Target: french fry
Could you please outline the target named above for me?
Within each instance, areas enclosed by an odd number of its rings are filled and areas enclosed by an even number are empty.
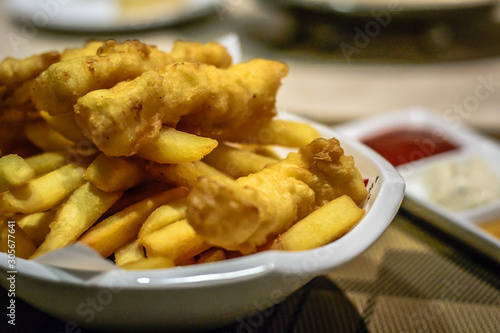
[[[179,187],[155,195],[132,205],[100,222],[87,231],[79,240],[82,243],[97,250],[103,257],[107,257],[123,245],[137,237],[140,228],[151,212],[161,205],[185,195],[187,188]]]
[[[48,210],[53,208],[85,182],[83,178],[85,170],[85,164],[78,165],[76,164],[68,164],[59,168],[40,177],[36,178],[21,186],[2,193],[0,193],[0,214],[15,213],[31,214]]]
[[[63,150],[69,147],[75,147],[75,142],[71,141],[63,136],[60,132],[56,131],[52,126],[45,122],[35,122],[26,124],[25,129],[25,134],[28,139],[36,146],[44,151],[52,151]]]
[[[166,183],[153,181],[142,183],[130,189],[125,191],[123,196],[103,215],[102,219],[108,218],[108,217],[117,213],[129,206],[138,202],[146,199],[154,195],[162,192],[172,188],[172,186]]]
[[[365,211],[357,206],[349,196],[343,195],[326,204],[296,223],[279,237],[278,240],[284,250],[291,251],[297,251],[313,249],[329,243],[340,237],[349,231],[363,216]]]
[[[217,146],[217,141],[212,139],[195,135],[180,131],[170,127],[163,127],[160,131],[159,135],[157,138],[141,147],[137,154],[139,156],[145,159],[159,163],[166,163],[175,164],[200,160]]]
[[[226,251],[220,248],[212,247],[201,254],[196,263],[200,264],[203,263],[208,263],[213,262],[222,261],[226,259]]]
[[[184,197],[168,203],[159,207],[152,212],[141,227],[138,234],[138,238],[141,239],[148,234],[160,229],[167,225],[177,221],[185,218],[186,214],[187,204]]]
[[[46,212],[35,213],[33,214],[16,216],[14,219],[16,222],[23,230],[32,240],[37,247],[41,245],[50,230],[49,226],[55,216],[56,211],[44,211]]]
[[[239,144],[238,147],[243,150],[247,150],[257,154],[260,155],[278,160],[282,158],[278,152],[276,150],[274,146],[270,145],[248,144]]]
[[[25,158],[25,162],[32,167],[35,172],[35,176],[39,176],[45,174],[61,167],[69,162],[66,153],[53,151],[54,152],[45,152],[38,154]]]
[[[242,129],[237,133],[230,133],[228,134],[223,132],[218,135],[214,135],[214,138],[220,141],[229,141],[265,145],[275,145],[289,147],[301,147],[320,137],[318,131],[309,124],[280,119],[272,119],[268,122],[263,124],[259,123],[255,123],[255,125]]]
[[[163,257],[151,257],[149,258],[144,258],[131,262],[125,264],[120,268],[127,270],[139,270],[160,269],[165,268],[176,267],[172,259]]]
[[[196,161],[194,162],[189,162],[178,164],[161,164],[153,163],[146,166],[146,172],[155,177],[170,184],[177,186],[184,186],[190,188],[195,185],[200,177],[221,178],[226,179],[229,177],[216,169],[201,161]]]
[[[114,254],[115,264],[120,267],[132,262],[145,258],[145,254],[143,246],[139,243],[138,239],[134,239],[116,250]]]
[[[203,238],[199,236],[189,224],[186,219],[184,219],[168,225],[159,230],[145,236],[141,241],[146,250],[146,255],[149,257],[167,257],[171,259],[176,263],[193,257],[210,248],[210,246]]]
[[[69,197],[58,209],[55,217],[50,226],[50,231],[43,242],[31,257],[33,259],[51,251],[64,247],[73,243],[99,219],[99,217],[121,197],[122,192],[105,192],[100,190],[87,181],[72,193]]]
[[[279,119],[274,119],[269,123],[269,128],[274,135],[274,139],[269,142],[268,144],[290,147],[301,147],[320,137],[320,136],[317,130],[309,124]]]
[[[67,139],[74,142],[85,141],[89,141],[82,131],[80,127],[77,125],[74,114],[73,112],[58,114],[53,116],[45,111],[41,111],[41,115],[44,120]]]
[[[0,252],[10,253],[14,253],[16,258],[28,259],[33,252],[35,251],[36,247],[30,237],[12,220],[5,219],[1,225],[0,246]]]
[[[122,191],[133,187],[140,183],[144,179],[145,175],[144,168],[142,162],[134,158],[115,157],[107,156],[101,153],[95,159],[86,170],[84,178],[100,189],[107,192]]]
[[[11,154],[0,157],[0,193],[8,190],[11,188],[17,187],[26,183],[30,180],[35,177],[35,172],[31,166],[21,157],[15,154]]]
[[[260,171],[267,165],[276,162],[277,160],[272,158],[260,155],[252,152],[248,150],[244,150],[221,143],[215,149],[202,160],[204,162],[220,171],[225,173],[234,178],[238,178],[244,176]]]

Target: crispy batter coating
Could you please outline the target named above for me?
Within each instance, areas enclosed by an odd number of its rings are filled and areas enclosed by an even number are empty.
[[[73,48],[65,49],[61,54],[61,61],[65,61],[81,57],[88,56],[96,55],[98,50],[101,46],[103,46],[104,41],[93,40],[89,40],[91,41],[86,42],[83,48]]]
[[[54,52],[49,52],[38,55],[33,55],[23,59],[18,59],[11,57],[4,59],[0,64],[0,86],[7,86],[5,87],[17,86],[37,76],[52,64],[58,62],[60,59],[60,53],[53,51]]]
[[[205,44],[198,42],[185,41],[178,40],[174,44],[170,54],[173,59],[177,62],[197,62],[205,64],[213,65],[219,68],[228,68],[232,63],[232,58],[225,47],[218,43],[214,42],[209,42]]]
[[[71,112],[78,98],[93,90],[112,87],[120,81],[132,79],[147,71],[173,62],[172,58],[167,54],[153,47],[148,46],[138,41],[128,41],[122,44],[117,44],[114,40],[106,41],[98,50],[95,56],[80,57],[55,63],[37,77],[32,86],[32,99],[36,109],[46,111],[53,115]]]
[[[351,156],[346,156],[338,141],[333,139],[317,139],[297,152],[289,154],[286,159],[268,166],[260,172],[239,178],[235,181],[220,179],[201,178],[188,197],[187,219],[191,226],[212,245],[246,254],[254,252],[258,246],[265,244],[271,236],[275,236],[288,229],[292,224],[328,202],[344,194],[348,195],[359,205],[368,194],[362,178]]]
[[[18,59],[10,57],[3,60],[0,64],[0,115],[8,108],[19,107],[27,105],[31,106],[30,89],[33,79],[52,64],[60,60],[60,53],[55,51],[32,56],[22,59]]]
[[[140,147],[157,136],[163,124],[174,128],[178,124],[183,124],[183,129],[199,134],[209,136],[210,133],[217,133],[227,128],[240,127],[260,119],[271,119],[275,114],[275,98],[282,79],[288,72],[288,67],[282,63],[268,60],[256,59],[247,63],[234,65],[227,69],[219,69],[213,66],[194,63],[176,63],[155,71],[149,71],[134,80],[120,83],[110,89],[92,91],[80,99],[74,108],[77,122],[89,138],[108,156],[129,156],[137,152]]]
[[[108,40],[99,47],[95,55],[88,56],[86,52],[91,52],[97,44],[91,43],[81,50],[68,53],[63,57],[68,60],[55,63],[37,77],[32,87],[32,99],[36,109],[46,111],[53,115],[62,113],[71,112],[78,99],[93,90],[111,88],[119,82],[136,78],[146,71],[164,67],[177,61],[184,61],[183,56],[189,57],[186,60],[218,65],[227,63],[228,52],[222,46],[216,46],[211,43],[201,44],[192,42],[176,43],[172,51],[175,55],[175,59],[168,53],[160,50],[155,46],[147,45],[135,40],[118,44],[113,40]],[[209,57],[208,52],[217,51],[216,57]],[[75,54],[79,52],[82,56],[74,58]]]

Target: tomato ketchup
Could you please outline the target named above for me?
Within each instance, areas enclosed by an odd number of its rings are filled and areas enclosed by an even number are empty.
[[[417,127],[406,127],[404,128],[395,128],[367,138],[360,141],[376,151],[389,161],[393,166],[397,166],[401,165],[434,155],[453,150],[459,147],[448,140],[443,132],[438,129],[431,130]]]

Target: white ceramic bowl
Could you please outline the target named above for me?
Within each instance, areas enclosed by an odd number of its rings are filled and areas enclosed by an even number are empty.
[[[16,296],[50,314],[83,327],[103,329],[126,329],[165,328],[185,331],[189,329],[207,329],[239,321],[249,325],[260,316],[270,315],[273,306],[317,276],[332,270],[356,257],[373,243],[388,226],[399,209],[404,193],[405,184],[398,172],[384,159],[367,147],[353,140],[341,136],[329,128],[312,123],[324,137],[337,137],[346,153],[354,156],[356,165],[365,178],[369,178],[370,195],[363,207],[368,211],[359,224],[344,236],[330,244],[313,250],[301,252],[287,252],[269,251],[220,262],[167,269],[140,271],[125,271],[118,269],[101,270],[95,265],[95,271],[60,268],[38,262],[19,259],[16,264]],[[9,270],[6,254],[0,253],[0,280],[5,289]],[[281,117],[297,120],[302,119],[282,114]]]

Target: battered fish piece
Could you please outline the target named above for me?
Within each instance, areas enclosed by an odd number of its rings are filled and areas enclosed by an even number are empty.
[[[85,44],[83,48],[77,48],[65,49],[61,54],[61,61],[65,61],[77,58],[96,55],[99,48],[103,46],[104,41],[90,40]]]
[[[88,53],[98,45],[94,43],[88,44],[84,49],[64,54],[64,59],[69,59],[55,63],[37,77],[32,86],[31,96],[36,109],[46,111],[53,115],[71,112],[78,99],[93,90],[111,88],[119,82],[133,79],[148,71],[158,68],[162,68],[177,61],[183,61],[182,56],[190,56],[185,60],[227,65],[229,55],[223,46],[215,47],[212,43],[204,44],[184,42],[175,44],[172,52],[176,58],[154,46],[144,44],[136,40],[118,44],[113,40],[108,40],[99,47],[95,55],[89,56],[82,56],[74,58],[75,53]],[[207,57],[206,52],[218,49],[217,57]]]
[[[137,152],[141,146],[155,138],[163,125],[174,127],[179,123],[184,123],[183,130],[189,127],[190,132],[206,136],[233,127],[237,128],[254,122],[260,119],[269,120],[276,114],[275,105],[276,94],[282,79],[288,72],[288,67],[283,63],[261,59],[257,59],[246,63],[234,65],[227,69],[219,69],[213,66],[194,63],[176,63],[155,71],[149,71],[134,80],[120,83],[110,89],[93,91],[78,100],[74,108],[77,123],[100,150],[109,156],[129,156]],[[185,122],[183,117],[192,117],[192,121]]]
[[[97,55],[80,57],[55,63],[37,77],[32,86],[32,101],[37,109],[46,111],[54,115],[73,111],[73,105],[76,104],[78,98],[93,90],[112,87],[120,81],[132,79],[149,70],[172,63],[173,59],[167,54],[155,48],[136,41],[128,41],[122,44],[117,44],[114,40],[106,41],[97,51]]]
[[[31,100],[29,92],[33,79],[46,69],[52,64],[60,60],[61,53],[54,51],[38,55],[34,55],[23,59],[18,59],[11,57],[4,59],[0,64],[0,114],[4,112],[6,108],[17,107],[26,104],[31,104]]]
[[[197,62],[212,65],[219,68],[228,68],[232,63],[232,58],[225,47],[218,43],[214,42],[209,42],[205,44],[199,42],[195,42],[178,40],[179,41],[175,41],[170,55],[176,62]]]
[[[18,59],[11,57],[4,59],[0,64],[0,86],[13,87],[18,86],[27,81],[33,79],[46,69],[51,65],[59,61],[61,56],[59,52],[53,51],[54,52],[49,52],[38,55],[33,55],[23,59]]]
[[[259,172],[236,180],[201,178],[188,197],[187,220],[197,233],[207,240],[210,244],[232,251],[238,251],[244,254],[255,252],[257,248],[289,228],[294,223],[330,201],[344,194],[348,195],[359,205],[368,194],[362,178],[354,163],[352,156],[346,156],[337,139],[333,138],[328,140],[320,138],[315,140],[295,153],[291,153],[284,159],[277,163],[268,166]]]

